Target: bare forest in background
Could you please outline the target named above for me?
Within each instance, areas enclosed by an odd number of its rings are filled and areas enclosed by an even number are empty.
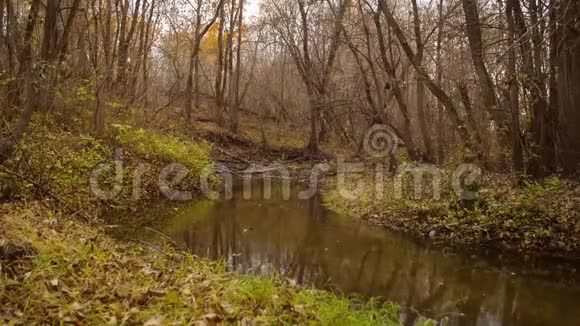
[[[457,157],[480,162],[492,171],[515,172],[540,177],[555,173],[575,174],[580,162],[580,4],[574,0],[307,0],[259,0],[259,12],[248,12],[248,0],[0,0],[0,104],[2,115],[0,163],[11,157],[35,113],[53,116],[67,124],[88,126],[97,136],[119,116],[134,114],[145,124],[161,121],[194,129],[198,120],[209,119],[237,134],[243,132],[239,117],[246,115],[257,117],[262,123],[304,129],[304,155],[318,156],[323,143],[335,141],[359,154],[364,133],[375,125],[387,125],[393,130],[411,160],[442,164]]]

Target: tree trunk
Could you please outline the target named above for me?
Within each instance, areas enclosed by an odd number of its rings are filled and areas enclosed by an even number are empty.
[[[215,23],[219,16],[221,16],[225,0],[220,0],[217,7],[214,16],[201,31],[201,21],[202,17],[201,8],[204,0],[197,0],[196,17],[196,28],[189,60],[189,67],[187,83],[185,92],[186,100],[185,111],[187,123],[189,123],[194,103],[196,108],[199,107],[199,56],[201,45],[201,41],[208,31]],[[195,90],[193,89],[194,85],[194,76],[195,78]]]
[[[580,165],[580,83],[580,37],[576,29],[580,23],[580,4],[575,0],[563,0],[560,6],[563,23],[562,32],[558,50],[558,58],[559,70],[558,81],[559,125],[561,142],[562,146],[560,150],[561,161],[564,171],[568,174],[578,173]]]
[[[557,125],[559,106],[558,81],[558,46],[560,37],[558,23],[559,19],[558,12],[556,5],[557,0],[550,0],[549,8],[551,8],[549,15],[550,22],[549,27],[550,38],[549,57],[549,78],[548,82],[549,92],[549,104],[548,111],[546,114],[547,131],[549,139],[549,146],[545,152],[547,154],[544,158],[544,164],[551,171],[555,170],[557,165],[556,143],[558,130],[557,129]]]
[[[553,145],[547,145],[546,132],[546,113],[548,106],[546,101],[545,86],[544,82],[542,81],[543,77],[538,75],[538,70],[535,66],[534,57],[534,49],[529,39],[529,31],[526,25],[525,15],[522,9],[519,1],[513,1],[513,8],[515,27],[518,35],[520,52],[522,59],[522,74],[526,78],[522,81],[527,94],[531,109],[530,115],[531,125],[530,129],[532,141],[530,150],[532,154],[529,160],[528,171],[536,177],[544,177],[549,171],[543,163],[547,147],[550,147],[550,152]]]
[[[499,168],[503,169],[506,163],[506,159],[503,153],[508,146],[508,134],[509,132],[505,117],[498,103],[495,91],[495,87],[487,68],[484,60],[482,34],[477,4],[477,0],[462,0],[463,8],[466,24],[466,33],[470,49],[473,65],[477,74],[479,82],[483,104],[491,119],[496,123],[498,144],[497,153]]]
[[[106,0],[106,7],[105,26],[103,40],[103,49],[105,65],[107,67],[105,77],[104,76],[105,82],[106,90],[109,90],[111,86],[112,75],[113,65],[112,53],[111,34],[112,30],[111,26],[112,8],[112,4],[111,0]]]
[[[319,110],[319,105],[320,100],[313,95],[315,94],[309,94],[310,110],[310,121],[311,119],[310,128],[310,137],[307,148],[308,152],[313,155],[317,155],[320,151],[319,152],[318,128]]]
[[[5,14],[5,0],[0,0],[0,50],[4,48],[4,36],[5,24],[4,20]],[[4,70],[3,69],[3,64],[4,63],[0,62],[0,71]],[[2,54],[0,51],[0,55]],[[11,0],[6,0],[9,1]]]
[[[237,20],[235,14],[236,16],[236,11],[234,10],[236,1],[235,0],[231,0],[228,30],[226,40],[225,52],[224,67],[222,87],[221,91],[222,97],[222,103],[224,108],[223,113],[230,110],[229,109],[231,105],[232,95],[232,87],[231,87],[233,72],[233,31],[236,25]]]
[[[149,87],[148,83],[149,73],[148,69],[149,65],[149,54],[151,49],[153,36],[151,31],[156,27],[152,25],[153,14],[155,6],[155,0],[152,0],[148,19],[145,34],[145,49],[143,55],[143,71],[142,75],[143,85],[143,104],[146,110],[149,106],[149,96],[148,91]],[[159,16],[157,16],[156,20],[158,19]],[[155,25],[157,25],[157,20],[156,22]]]
[[[146,31],[145,27],[147,19],[147,1],[143,1],[142,4],[141,14],[141,18],[139,24],[138,40],[138,44],[136,58],[135,62],[132,68],[129,85],[128,86],[130,90],[130,98],[135,99],[136,97],[138,82],[140,74],[142,67],[145,50],[145,35]]]
[[[129,52],[129,50],[136,27],[138,20],[140,6],[141,0],[136,0],[135,6],[132,15],[131,19],[131,23],[128,31],[126,31],[126,22],[127,18],[126,16],[129,8],[129,1],[126,1],[123,10],[123,14],[120,34],[119,43],[118,57],[118,61],[117,84],[122,85],[126,84],[126,76]]]
[[[441,85],[442,79],[442,47],[444,28],[444,23],[443,10],[444,0],[440,0],[438,4],[438,25],[436,51],[436,67],[437,71],[436,78],[437,84]],[[437,159],[439,163],[443,163],[444,159],[445,143],[446,139],[445,134],[446,128],[444,124],[444,108],[439,101],[437,104]]]
[[[5,41],[5,36],[4,31],[6,28],[5,17],[5,0],[0,0],[0,58],[3,58],[3,51],[5,47],[7,48]],[[4,64],[1,60],[0,63],[0,72],[2,72],[2,76],[5,69]],[[10,1],[11,0],[6,0],[6,1]]]
[[[4,138],[0,144],[0,165],[11,157],[18,143],[22,137],[31,119],[34,112],[38,107],[38,95],[35,83],[36,78],[33,67],[34,67],[32,52],[33,41],[32,38],[38,19],[38,13],[41,0],[32,0],[30,10],[27,19],[24,36],[24,44],[21,55],[21,68],[24,72],[23,76],[25,80],[27,98],[26,105],[21,113],[15,127],[8,136]]]
[[[222,89],[223,77],[224,55],[224,49],[223,40],[225,21],[225,10],[222,8],[220,12],[220,17],[218,33],[217,64],[216,69],[215,92],[216,109],[215,114],[218,125],[223,126],[223,98]]]
[[[416,104],[421,136],[422,136],[425,149],[425,159],[429,162],[433,161],[433,151],[431,143],[430,134],[426,118],[425,99],[425,79],[419,74],[417,74],[416,81]],[[414,26],[416,49],[416,61],[419,66],[423,66],[424,50],[424,46],[422,41],[420,16],[418,9],[417,0],[412,0]]]
[[[236,62],[236,72],[234,84],[234,104],[232,108],[231,118],[232,120],[232,132],[236,135],[239,131],[239,109],[241,104],[240,95],[241,64],[242,33],[243,17],[244,0],[240,0],[239,6],[238,29],[237,41]]]
[[[385,43],[385,39],[380,19],[381,9],[379,7],[373,17],[374,22],[377,33],[380,57],[385,71],[390,79],[389,87],[390,87],[398,107],[403,119],[403,132],[405,145],[410,156],[413,160],[418,159],[418,155],[421,154],[414,141],[410,116],[409,110],[398,80],[395,68],[387,56],[387,52]]]
[[[424,78],[426,86],[431,92],[442,104],[446,109],[463,144],[467,147],[478,152],[477,144],[473,144],[471,141],[469,132],[465,126],[465,123],[461,117],[458,108],[449,95],[438,85],[433,81],[429,75],[418,63],[414,52],[408,42],[405,35],[391,12],[386,6],[384,0],[379,0],[379,5],[388,23],[391,27],[406,55],[416,72]]]
[[[466,85],[462,83],[458,83],[456,86],[459,92],[460,98],[465,110],[466,114],[467,122],[469,126],[473,132],[472,133],[476,143],[480,144],[484,143],[477,123],[474,118],[474,114],[469,95],[468,89]]]
[[[9,72],[11,76],[15,76],[16,72],[16,60],[15,39],[16,37],[15,33],[16,17],[12,3],[10,0],[6,0],[6,32],[5,41],[8,53]],[[13,100],[8,102],[15,104],[19,101],[19,97],[16,91],[15,93],[12,88],[10,93]],[[13,81],[12,86],[17,85]]]
[[[186,98],[185,113],[185,119],[187,124],[190,124],[193,108],[193,95],[194,71],[196,67],[197,59],[199,50],[195,46],[195,40],[194,45],[190,52],[190,56],[188,62],[188,77],[187,81],[185,94]],[[194,38],[198,38],[199,28],[197,24]],[[198,81],[197,72],[195,72],[196,76],[196,81]]]
[[[511,127],[512,149],[512,164],[514,172],[517,174],[523,173],[523,156],[521,143],[519,101],[519,88],[517,78],[516,62],[515,31],[515,25],[513,11],[514,10],[513,1],[519,1],[517,0],[507,0],[506,12],[507,14],[508,38],[508,46],[510,49],[508,54],[507,71],[509,79],[509,103],[511,111],[512,126]]]
[[[59,10],[58,4],[58,0],[47,0],[47,3],[45,11],[44,26],[44,33],[41,51],[41,58],[46,61],[52,56],[56,49],[57,38],[58,34],[57,27],[57,14]]]

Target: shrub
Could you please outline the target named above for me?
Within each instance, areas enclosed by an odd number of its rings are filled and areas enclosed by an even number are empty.
[[[134,128],[130,126],[115,124],[113,127],[116,133],[116,140],[122,145],[126,146],[132,151],[147,158],[155,158],[162,162],[169,163],[179,163],[186,166],[194,176],[198,177],[204,169],[211,168],[213,164],[210,156],[211,144],[205,141],[199,143],[195,143],[191,141],[184,141],[172,136],[162,135],[152,131],[142,129]]]
[[[35,192],[41,192],[41,196],[46,196],[48,192],[63,199],[75,209],[89,205],[94,201],[90,194],[90,174],[99,164],[111,161],[112,157],[111,150],[100,141],[87,134],[74,134],[60,130],[54,132],[55,128],[51,127],[49,122],[42,125],[34,123],[31,127],[25,138],[21,143],[17,156],[12,162],[19,165],[13,168],[20,170],[28,178],[27,183],[34,182],[36,186]]]

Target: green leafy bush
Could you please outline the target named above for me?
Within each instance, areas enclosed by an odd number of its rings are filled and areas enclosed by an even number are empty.
[[[37,187],[28,187],[43,196],[47,196],[47,192],[65,201],[75,209],[90,205],[93,200],[90,194],[90,174],[99,164],[112,161],[112,151],[100,141],[87,134],[74,134],[60,130],[60,132],[54,132],[54,126],[50,123],[43,124],[33,123],[25,138],[21,143],[15,162],[20,162],[19,170],[28,177],[27,183],[35,183]]]

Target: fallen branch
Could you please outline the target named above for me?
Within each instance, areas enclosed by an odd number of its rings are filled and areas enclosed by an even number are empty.
[[[230,153],[227,151],[219,147],[214,145],[214,148],[220,152],[221,153],[229,157],[246,164],[250,165],[254,164],[253,163],[238,156]]]

